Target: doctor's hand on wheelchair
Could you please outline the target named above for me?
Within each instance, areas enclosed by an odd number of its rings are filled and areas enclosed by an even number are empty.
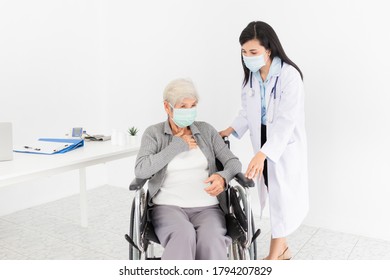
[[[228,127],[228,128],[224,130],[219,132],[219,134],[222,138],[225,137],[229,137],[234,131],[235,130],[231,127]]]
[[[250,179],[253,179],[262,174],[264,167],[264,162],[266,158],[266,155],[260,151],[252,158],[252,159],[249,164],[247,170],[245,174],[246,177]]]
[[[204,189],[208,194],[212,196],[216,196],[223,192],[225,188],[225,179],[221,176],[218,174],[212,174],[209,178],[204,181],[204,183],[211,183],[209,186]]]

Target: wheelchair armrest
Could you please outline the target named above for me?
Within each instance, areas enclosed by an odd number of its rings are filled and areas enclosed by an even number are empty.
[[[255,186],[254,180],[246,178],[243,173],[239,173],[234,176],[236,177],[234,177],[239,184],[244,187],[250,188]]]
[[[135,191],[141,189],[147,181],[147,179],[142,179],[136,178],[131,182],[129,187],[130,191]]]

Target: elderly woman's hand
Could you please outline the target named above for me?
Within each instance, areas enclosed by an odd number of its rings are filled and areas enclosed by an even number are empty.
[[[192,135],[185,135],[184,133],[184,129],[180,129],[174,136],[180,137],[181,138],[188,144],[189,148],[189,149],[193,149],[197,147],[197,144],[195,140]]]
[[[211,183],[209,186],[204,189],[206,192],[212,196],[216,196],[223,192],[224,190],[225,185],[225,181],[223,177],[218,174],[212,174],[208,179],[203,182],[207,183]]]

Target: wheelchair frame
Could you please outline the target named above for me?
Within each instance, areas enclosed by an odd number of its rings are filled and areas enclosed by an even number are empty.
[[[228,259],[237,260],[252,260],[257,259],[257,246],[255,239],[260,235],[260,229],[255,231],[255,227],[251,204],[251,198],[249,188],[254,186],[254,182],[244,177],[243,173],[239,173],[234,178],[238,185],[232,186],[231,181],[227,186],[227,191],[229,213],[236,217],[236,213],[240,209],[234,209],[233,205],[230,201],[231,194],[236,197],[246,218],[239,220],[245,233],[245,238],[234,240],[227,250]],[[146,216],[145,209],[147,209],[147,191],[144,186],[147,180],[135,179],[130,186],[130,191],[135,191],[135,196],[132,203],[130,217],[130,226],[129,235],[125,234],[125,238],[129,243],[129,260],[139,260],[143,259],[148,260],[161,258],[155,256],[154,245],[159,240],[150,240],[145,230]]]

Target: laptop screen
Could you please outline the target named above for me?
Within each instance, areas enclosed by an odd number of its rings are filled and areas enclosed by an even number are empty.
[[[12,160],[13,158],[13,149],[12,130],[12,123],[8,122],[0,122],[0,161]]]

